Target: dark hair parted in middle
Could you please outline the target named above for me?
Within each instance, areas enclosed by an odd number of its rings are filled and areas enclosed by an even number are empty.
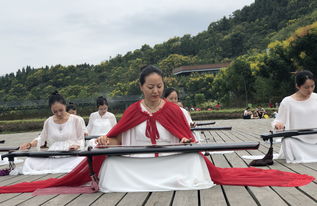
[[[66,108],[66,110],[67,112],[71,110],[77,110],[76,105],[74,103],[70,102],[69,102]]]
[[[163,94],[164,98],[167,98],[171,93],[175,91],[177,94],[177,96],[179,96],[178,91],[176,89],[172,88],[166,88],[164,91],[164,96]]]
[[[152,65],[149,65],[145,66],[141,68],[141,72],[139,80],[139,81],[142,86],[145,82],[145,78],[150,75],[150,74],[155,73],[159,75],[163,78],[163,74],[161,70],[158,68]]]
[[[315,81],[314,78],[314,77],[313,73],[307,70],[305,70],[297,72],[295,78],[295,82],[298,87],[303,86],[301,85],[305,84],[306,80],[310,79],[311,80]]]
[[[96,102],[97,106],[98,107],[103,105],[107,105],[108,107],[108,103],[106,98],[102,96],[101,96],[99,97],[98,97]]]
[[[50,107],[55,103],[60,103],[64,105],[66,105],[66,102],[62,95],[59,94],[58,91],[56,91],[52,93],[49,98],[49,102],[47,103],[49,103],[49,107]]]

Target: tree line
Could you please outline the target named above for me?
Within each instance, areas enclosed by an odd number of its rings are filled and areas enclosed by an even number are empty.
[[[155,64],[163,70],[167,87],[174,87],[181,91],[182,102],[187,105],[208,105],[217,102],[230,106],[243,106],[247,103],[259,103],[280,101],[282,97],[291,93],[294,88],[292,78],[292,72],[301,69],[309,69],[316,73],[316,30],[314,22],[317,21],[317,2],[313,0],[256,0],[254,3],[234,12],[228,17],[224,17],[218,21],[211,23],[206,30],[194,36],[187,34],[181,37],[174,37],[162,43],[152,47],[146,44],[140,48],[115,57],[96,65],[86,64],[65,66],[61,65],[46,66],[41,68],[32,68],[28,66],[10,74],[0,77],[0,102],[47,99],[48,95],[56,89],[69,100],[83,99],[103,95],[110,97],[133,95],[139,95],[138,82],[139,67],[149,64]],[[172,69],[184,65],[218,63],[232,61],[229,67],[218,74],[198,73],[187,76],[172,76]]]

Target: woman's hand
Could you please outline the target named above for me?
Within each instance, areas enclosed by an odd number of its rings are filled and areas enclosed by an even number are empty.
[[[284,130],[285,129],[285,125],[283,123],[279,122],[277,122],[274,127],[275,127],[276,130]]]
[[[183,138],[179,141],[182,143],[190,143],[192,139],[191,138],[189,139],[184,137],[185,138]]]
[[[75,151],[73,150],[79,150],[80,146],[78,145],[71,145],[69,148],[69,150]]]
[[[27,150],[33,148],[31,147],[36,147],[37,145],[37,140],[33,140],[32,142],[26,143],[21,145],[19,149],[20,150]]]
[[[32,145],[29,141],[29,143],[22,144],[19,148],[19,150],[29,150],[32,146]]]
[[[103,136],[101,136],[96,139],[96,143],[99,145],[109,145],[110,143],[110,139],[105,135]]]

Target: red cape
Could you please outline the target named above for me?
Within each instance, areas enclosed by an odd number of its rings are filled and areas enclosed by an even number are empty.
[[[180,139],[185,137],[194,139],[193,135],[186,120],[184,115],[179,107],[175,103],[166,102],[162,109],[155,113],[151,116],[147,113],[142,111],[140,105],[140,101],[131,105],[124,113],[121,120],[119,122],[107,135],[109,137],[114,137],[132,128],[145,121],[147,121],[147,125],[145,133],[148,138],[150,138],[154,145],[159,137],[155,122],[157,121],[174,136]],[[314,177],[310,176],[270,169],[248,168],[219,168],[213,165],[211,161],[208,158],[204,157],[210,174],[210,176],[214,183],[222,185],[260,186],[281,186],[292,187],[306,185],[315,179]],[[0,187],[0,193],[13,193],[32,192],[40,188],[68,186],[80,186],[90,181],[89,167],[86,160],[83,160],[75,169],[61,178],[51,178],[46,180],[20,183],[13,185]],[[96,156],[93,158],[94,162],[94,170],[97,175],[106,156]]]

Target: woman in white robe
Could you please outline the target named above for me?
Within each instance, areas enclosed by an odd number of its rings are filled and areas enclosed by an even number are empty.
[[[97,98],[97,105],[98,111],[91,114],[89,118],[88,127],[87,125],[88,135],[93,136],[99,136],[104,135],[109,132],[112,127],[116,125],[117,121],[115,115],[112,113],[107,111],[108,109],[108,104],[107,99],[101,96]]]
[[[164,95],[163,95],[166,100],[174,103],[178,105],[181,105],[181,102],[179,102],[179,95],[177,91],[173,88],[166,88],[164,91]],[[181,106],[180,107],[180,108],[183,112],[189,125],[192,127],[195,127],[195,123],[193,122],[189,112]]]
[[[313,92],[315,88],[315,83],[313,75],[310,71],[302,71],[297,73],[295,78],[296,84],[297,92],[283,99],[280,105],[276,119],[272,123],[273,127],[278,130],[304,129],[311,128],[317,128],[317,94]],[[305,135],[288,138],[282,138],[282,144],[278,159],[286,159],[286,163],[302,163],[317,162],[317,134],[313,134],[311,135]]]
[[[122,157],[109,157],[105,160],[99,173],[100,181],[99,183],[100,191],[105,192],[135,192],[158,191],[187,190],[205,189],[213,186],[207,166],[202,156],[196,153],[190,153],[188,154],[161,154],[157,157],[153,154],[131,155]],[[139,102],[142,111],[148,113],[150,116],[156,112],[160,111],[166,103],[161,97],[164,89],[164,85],[161,71],[153,66],[148,66],[143,69],[140,78],[140,87],[145,98]],[[135,145],[152,145],[151,140],[147,137],[145,133],[148,122],[144,121],[138,125],[122,133],[117,138],[109,138],[106,136],[102,136],[97,139],[97,143],[101,145],[116,145],[121,144],[126,146]],[[156,140],[156,144],[167,144],[184,143],[190,140],[186,138],[179,139],[174,136],[157,121],[155,122],[160,138]]]
[[[166,88],[164,91],[164,97],[167,101],[172,102],[180,106],[180,108],[184,114],[188,123],[192,129],[193,128],[196,127],[196,123],[194,122],[193,121],[191,117],[189,112],[181,106],[179,105],[182,105],[180,101],[179,103],[179,96],[178,91],[173,88]],[[202,138],[201,137],[201,133],[198,131],[194,131],[193,133],[195,136],[197,141],[200,142]]]
[[[39,137],[33,140],[32,142],[26,143],[20,146],[20,150],[24,150],[29,149],[32,147],[37,147],[38,149],[47,142],[48,150],[63,150],[61,151],[70,150],[79,150],[84,148],[84,136],[83,119],[79,116],[70,114],[66,112],[66,103],[63,97],[56,92],[54,92],[49,99],[49,105],[51,110],[54,115],[50,117],[46,120],[44,124],[43,129]],[[20,171],[17,169],[19,173],[30,175],[53,173],[66,173],[70,171],[76,167],[85,157],[53,157],[51,158],[26,158],[23,166]],[[13,174],[17,172],[16,170],[13,170]]]

